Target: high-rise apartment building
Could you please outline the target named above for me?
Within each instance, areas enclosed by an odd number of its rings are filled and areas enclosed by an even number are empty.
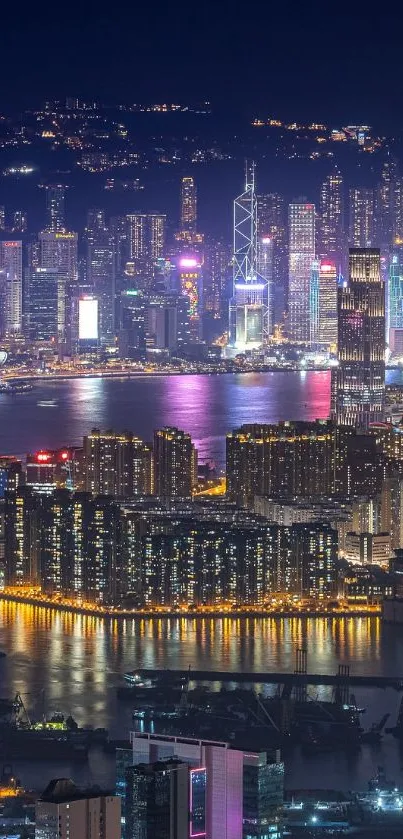
[[[257,204],[255,189],[255,167],[254,163],[246,166],[245,191],[234,200],[234,246],[233,269],[233,296],[230,303],[229,316],[229,343],[235,350],[242,351],[254,349],[261,347],[267,334],[268,305],[267,284],[258,274]]]
[[[343,179],[338,169],[328,175],[321,187],[320,202],[319,245],[320,250],[319,255],[323,260],[328,260],[335,263],[337,272],[342,271],[345,251],[344,232],[344,204]]]
[[[102,839],[121,839],[121,828],[120,824],[121,812],[120,798],[110,793],[92,790],[80,791],[70,779],[57,779],[51,781],[37,802],[35,810],[35,839]]]
[[[352,188],[349,193],[349,243],[351,247],[360,248],[367,248],[373,246],[375,242],[374,194],[373,190],[365,188]]]
[[[314,422],[281,422],[276,425],[245,425],[227,435],[226,446],[226,458],[227,492],[230,499],[240,505],[253,508],[254,495],[307,496],[332,494],[334,481],[334,426],[330,421],[318,420]]]
[[[125,839],[189,839],[189,794],[190,790],[188,765],[176,759],[168,759],[149,764],[138,764],[126,768],[126,785],[124,809]]]
[[[315,257],[315,208],[313,204],[305,203],[291,203],[289,207],[289,275],[288,298],[288,334],[291,341],[304,342],[310,342],[310,303],[309,298],[312,267]]]
[[[243,752],[229,747],[227,743],[159,735],[131,733],[133,748],[133,764],[136,765],[174,758],[186,764],[189,768],[189,836],[204,839],[242,839],[243,779]]]
[[[333,415],[339,424],[353,425],[366,427],[369,423],[381,421],[384,416],[385,390],[385,290],[380,269],[380,253],[378,249],[349,249],[349,280],[338,292],[338,368],[334,371],[333,406]]]
[[[192,442],[190,435],[176,428],[166,427],[164,429],[155,431],[154,436],[154,486],[156,495],[162,497],[179,497],[183,498],[190,497],[197,482],[197,452]]]
[[[94,428],[89,436],[84,437],[83,444],[83,477],[85,491],[99,495],[111,495],[121,497],[132,497],[140,495],[151,495],[153,491],[152,458],[152,452],[150,446],[129,433],[118,434],[113,431],[102,432]]]
[[[23,279],[22,256],[22,241],[16,241],[4,241],[0,243],[0,300],[3,299],[4,312],[1,325],[1,317],[0,324],[4,335],[11,336],[20,334],[22,329],[22,299]]]
[[[65,215],[65,195],[67,187],[61,184],[49,184],[44,187],[46,194],[46,212],[45,231],[62,232],[66,230]]]

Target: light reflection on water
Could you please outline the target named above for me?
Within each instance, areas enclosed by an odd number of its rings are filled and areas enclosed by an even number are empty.
[[[42,702],[41,691],[45,691],[46,708],[73,714],[78,723],[109,727],[113,736],[125,736],[130,728],[131,703],[118,703],[115,690],[122,673],[140,667],[215,669],[241,671],[294,671],[296,649],[306,645],[308,652],[308,668],[310,672],[336,673],[339,663],[349,664],[355,674],[403,675],[403,632],[395,628],[383,625],[379,618],[229,618],[186,618],[122,620],[108,620],[20,604],[0,602],[0,646],[8,655],[0,661],[1,696],[10,696],[20,691],[30,708],[37,711]],[[346,788],[347,778],[351,787],[363,786],[378,764],[384,762],[394,778],[400,771],[401,760],[396,742],[389,735],[378,751],[365,746],[358,757],[323,755],[307,760],[296,753],[288,762],[289,785],[298,786],[307,785],[305,774],[309,766],[310,785],[323,786],[323,766],[328,774],[328,785]],[[360,690],[356,692],[358,704],[369,705],[363,724],[366,729],[388,709],[394,722],[400,698],[393,690]],[[113,760],[102,755],[92,756],[88,768],[42,767],[40,773],[73,774],[80,781],[94,780],[112,784]],[[35,777],[33,765],[16,766],[28,784]],[[331,698],[331,688],[311,688],[312,697]],[[344,767],[343,785],[334,773],[335,766]]]

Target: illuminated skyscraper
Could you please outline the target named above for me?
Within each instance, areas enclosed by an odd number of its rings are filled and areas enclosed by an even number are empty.
[[[28,226],[28,222],[27,213],[22,210],[17,210],[13,213],[12,222],[12,233],[22,233],[27,231]]]
[[[319,244],[320,250],[319,256],[323,259],[327,259],[334,262],[338,271],[342,268],[344,253],[344,209],[343,180],[337,169],[327,177],[321,186],[320,203],[320,240]]]
[[[230,304],[230,327],[229,342],[232,347],[239,351],[260,348],[263,344],[265,335],[268,331],[265,321],[268,313],[268,307],[265,302],[267,298],[267,284],[258,274],[257,217],[257,204],[255,190],[255,164],[246,165],[245,191],[234,200],[234,247],[233,270],[233,297]]]
[[[273,285],[272,304],[273,323],[278,324],[283,323],[286,306],[288,264],[287,259],[287,247],[286,214],[284,197],[276,193],[257,195],[257,225],[258,241],[269,236],[273,241],[273,270],[272,279]]]
[[[197,226],[197,194],[195,182],[193,177],[183,177],[181,183],[181,231],[188,231],[191,233],[195,233]]]
[[[396,248],[391,258],[389,273],[388,291],[389,301],[389,334],[387,337],[391,353],[403,355],[403,269],[401,249]]]
[[[193,255],[180,257],[178,265],[180,293],[188,299],[188,311],[190,338],[191,342],[197,343],[201,337],[202,292],[203,293],[202,271],[201,258],[194,254]]]
[[[78,235],[74,232],[43,231],[39,234],[40,254],[40,267],[44,268],[51,271],[57,271],[67,275],[73,281],[77,281],[78,251]]]
[[[363,248],[349,250],[349,281],[338,292],[338,368],[334,372],[335,386],[333,390],[333,414],[338,424],[367,427],[372,422],[382,421],[384,414],[385,390],[385,290],[380,270],[380,250]]]
[[[176,428],[165,427],[165,429],[154,431],[154,477],[155,495],[162,497],[178,497],[183,498],[190,497],[197,480],[197,452],[192,442],[190,435]]]
[[[354,188],[349,191],[349,245],[355,248],[364,248],[371,247],[375,240],[374,217],[374,195],[373,190],[369,189]]]
[[[66,186],[61,184],[54,184],[52,185],[47,185],[44,187],[46,191],[46,218],[45,229],[46,231],[61,232],[66,229],[65,220],[65,200]]]
[[[337,271],[335,263],[328,260],[322,260],[319,265],[319,283],[318,327],[318,342],[327,346],[331,346],[335,347],[337,343],[338,324],[337,317]]]
[[[22,325],[22,279],[23,275],[22,264],[22,241],[2,241],[0,245],[0,299],[3,298],[4,312],[2,329],[5,334],[11,336],[21,333]]]
[[[289,273],[288,306],[289,315],[288,330],[290,341],[310,342],[310,314],[309,299],[312,265],[315,258],[315,208],[313,204],[305,203],[291,203],[289,207]]]
[[[109,344],[113,342],[115,335],[115,258],[113,242],[106,229],[103,238],[98,236],[93,244],[88,244],[87,279],[91,291],[99,301],[99,338],[102,344]]]
[[[83,444],[83,473],[84,487],[86,491],[102,495],[112,495],[122,497],[133,497],[139,495],[151,495],[153,490],[152,483],[152,455],[151,446],[129,433],[118,434],[113,431],[102,432],[94,428],[89,436],[84,437]]]
[[[140,764],[127,767],[125,775],[126,784],[124,809],[125,839],[175,839],[189,839],[189,805],[190,777],[189,766],[185,763],[172,758],[154,763]]]
[[[4,231],[6,228],[6,218],[5,209],[4,205],[0,205],[0,231]]]
[[[398,168],[397,161],[388,153],[382,168],[380,181],[377,192],[376,201],[376,242],[381,248],[392,244],[395,232],[396,218],[396,184],[398,177]]]
[[[126,216],[127,222],[127,232],[128,258],[133,264],[134,277],[138,288],[145,290],[150,290],[155,275],[156,261],[164,255],[165,237],[166,216],[161,214],[151,214],[137,213]]]

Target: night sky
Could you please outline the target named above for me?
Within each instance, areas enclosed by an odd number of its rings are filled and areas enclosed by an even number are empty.
[[[388,130],[403,127],[401,33],[397,3],[383,2],[376,6],[357,0],[335,3],[313,0],[268,0],[173,2],[138,0],[106,3],[74,2],[30,4],[27,11],[10,3],[2,11],[0,38],[2,80],[1,107],[34,105],[48,97],[63,97],[67,94],[98,98],[104,101],[181,100],[209,99],[219,108],[242,113],[273,113],[285,118],[326,120],[330,122],[366,121]]]

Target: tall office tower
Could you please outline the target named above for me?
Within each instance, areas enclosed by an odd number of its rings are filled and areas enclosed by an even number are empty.
[[[320,261],[315,259],[312,265],[309,293],[309,316],[310,338],[310,344],[314,346],[318,344],[319,340],[319,271]]]
[[[61,184],[51,184],[43,186],[46,192],[46,208],[45,231],[62,232],[66,230],[65,215],[65,195],[67,187]]]
[[[88,210],[87,214],[85,232],[85,237],[87,244],[92,245],[97,242],[99,238],[104,239],[107,228],[105,214],[105,210],[97,208]]]
[[[401,249],[396,250],[391,257],[389,268],[388,297],[388,305],[387,307],[388,313],[387,342],[391,353],[397,355],[403,355],[403,269]]]
[[[102,432],[97,429],[93,429],[91,434],[83,438],[83,473],[85,490],[92,493],[103,495],[110,495],[122,497],[131,497],[141,495],[151,495],[153,490],[152,471],[152,451],[150,446],[131,434],[117,434],[112,431]]]
[[[398,178],[398,165],[396,160],[388,152],[387,157],[383,165],[376,196],[376,239],[377,245],[381,247],[389,246],[393,243],[396,223],[396,182]]]
[[[318,342],[334,349],[337,345],[338,331],[337,295],[338,291],[337,280],[337,271],[336,264],[327,260],[322,260],[319,265],[318,284]]]
[[[61,272],[69,277],[72,282],[76,282],[78,274],[78,234],[74,232],[43,231],[39,234],[40,254],[40,267],[53,271]]]
[[[99,309],[99,339],[102,345],[113,344],[115,336],[115,307],[116,303],[115,296],[116,291],[115,286],[116,281],[115,270],[115,256],[112,238],[106,232],[103,239],[99,238],[92,244],[88,244],[87,265],[87,280],[92,292],[98,301]]]
[[[15,586],[24,585],[28,583],[38,584],[40,576],[40,499],[32,491],[31,487],[19,486],[16,490],[5,493],[5,553],[6,563],[5,572],[6,584]]]
[[[129,259],[129,233],[127,216],[115,216],[110,219],[109,229],[112,238],[115,252],[116,270],[119,281],[123,278],[126,264]]]
[[[232,254],[230,246],[222,241],[218,240],[206,243],[204,250],[203,281],[203,307],[205,312],[211,313],[214,319],[220,319],[223,315],[228,316],[224,306],[228,305],[228,288],[230,279]]]
[[[99,792],[94,790],[80,791],[70,779],[55,779],[50,782],[44,792],[38,800],[35,809],[35,839],[73,839],[78,836],[82,839],[121,839],[121,805],[119,797],[107,792]]]
[[[292,531],[293,547],[297,573],[297,589],[301,595],[321,599],[337,594],[337,579],[338,539],[337,530],[333,529],[330,524],[319,522],[314,522],[310,524],[293,524]]]
[[[145,214],[137,213],[126,216],[127,222],[128,258],[133,265],[132,272],[136,282],[136,287],[147,291],[151,289],[154,280],[156,269],[156,261],[164,255],[165,239],[166,216],[162,214]]]
[[[5,231],[6,227],[6,218],[5,209],[4,205],[0,205],[0,231]]]
[[[284,772],[284,764],[280,760],[280,752],[276,753],[274,759],[270,759],[269,755],[265,752],[254,753],[244,753],[243,772],[243,839],[267,839],[268,835],[272,839],[280,839],[283,835]]]
[[[258,240],[270,237],[273,242],[273,317],[275,325],[283,323],[286,306],[288,265],[287,260],[287,236],[285,202],[283,197],[276,192],[257,196],[257,226]]]
[[[351,247],[360,248],[365,248],[370,247],[374,244],[375,238],[374,197],[374,190],[363,188],[352,188],[349,192],[349,243]]]
[[[383,420],[384,414],[385,392],[385,289],[380,270],[380,249],[349,249],[349,283],[338,290],[338,367],[334,372],[333,415],[339,424],[367,427],[370,423]]]
[[[202,265],[201,258],[194,254],[180,257],[178,263],[178,276],[180,293],[187,299],[190,338],[191,342],[198,343],[202,336],[202,323],[201,318],[203,307],[203,300],[202,296],[203,292]]]
[[[162,497],[179,497],[183,498],[190,497],[197,482],[197,452],[189,434],[176,428],[165,427],[165,429],[154,431],[154,486],[156,495]]]
[[[66,324],[66,297],[67,277],[57,272],[42,268],[38,268],[30,274],[28,282],[27,331],[30,341],[42,341],[53,342],[56,347],[59,340],[63,340]]]
[[[195,182],[193,177],[183,177],[181,183],[181,230],[184,231],[195,232],[197,228],[197,194]]]
[[[257,251],[257,266],[258,274],[265,286],[264,297],[265,315],[263,323],[264,332],[263,339],[264,344],[268,343],[269,339],[273,332],[274,324],[274,283],[273,279],[274,269],[274,239],[270,236],[265,236],[258,238]]]
[[[231,749],[227,743],[160,735],[140,734],[132,731],[133,759],[134,765],[167,759],[173,757],[187,764],[190,768],[190,824],[189,837],[198,835],[202,839],[242,839],[243,765],[244,756],[242,751]]]
[[[4,241],[0,243],[0,284],[3,288],[2,296],[4,301],[3,331],[7,336],[11,336],[20,334],[22,329],[22,291],[23,281],[22,258],[22,241]]]
[[[394,219],[393,242],[396,244],[403,244],[403,177],[397,177],[395,184],[395,214]]]
[[[276,425],[245,425],[226,435],[226,458],[227,492],[230,499],[239,505],[253,508],[254,495],[310,496],[315,495],[329,495],[333,492],[334,478],[334,449],[335,429],[332,422],[324,420],[317,420],[313,422],[281,422]]]
[[[319,245],[320,250],[319,254],[321,258],[335,263],[337,272],[344,273],[343,266],[345,250],[344,231],[344,190],[343,178],[337,169],[328,175],[321,187],[320,202]]]
[[[267,297],[267,286],[257,274],[257,204],[255,190],[255,164],[246,165],[245,191],[234,200],[234,246],[233,269],[233,294],[229,310],[229,344],[238,351],[252,350],[262,346],[267,329],[268,305],[264,302]]]
[[[162,294],[154,293],[148,297],[146,313],[146,335],[147,345],[150,349],[163,350],[173,353],[190,343],[191,337],[189,315],[189,301],[187,297],[171,293]]]
[[[147,300],[144,294],[136,289],[128,289],[121,291],[119,299],[118,341],[119,349],[119,354],[121,358],[130,358],[134,359],[144,357],[146,353],[146,338]]]
[[[289,205],[289,276],[288,299],[288,334],[291,341],[304,342],[310,342],[309,301],[310,284],[312,265],[315,258],[315,208],[313,204],[303,203],[294,203]]]
[[[126,787],[124,809],[125,839],[189,839],[189,769],[187,764],[175,759],[170,759],[154,763],[131,766],[126,769]]]
[[[13,214],[12,220],[11,231],[13,233],[22,233],[27,231],[28,225],[27,213],[22,210],[16,210]]]

